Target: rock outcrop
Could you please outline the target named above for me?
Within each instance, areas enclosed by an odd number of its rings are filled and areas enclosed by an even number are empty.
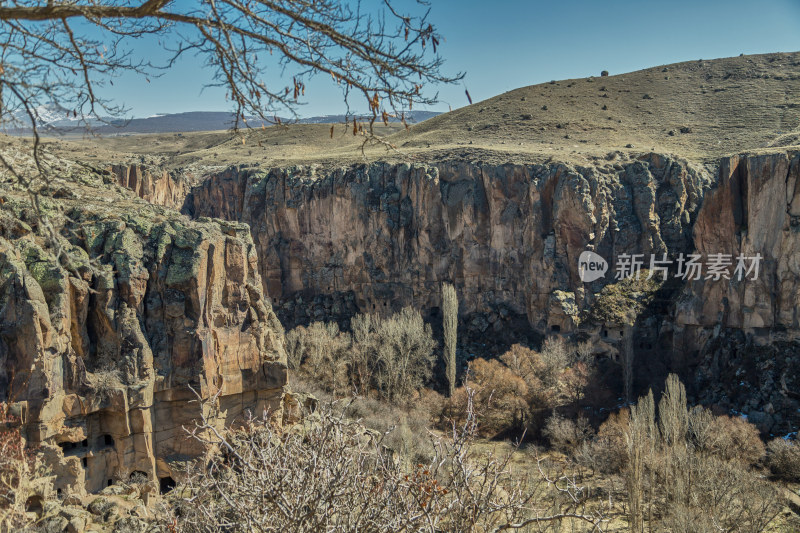
[[[112,165],[110,170],[116,178],[118,184],[131,190],[142,199],[154,204],[180,209],[191,188],[190,180],[180,173],[159,169],[154,165],[145,165],[133,163]]]
[[[316,320],[346,320],[356,312],[390,312],[411,304],[435,321],[439,313],[440,282],[453,281],[459,294],[463,338],[511,338],[523,325],[540,334],[579,332],[595,340],[596,351],[614,356],[627,317],[595,321],[602,288],[612,282],[623,254],[643,254],[646,269],[651,255],[671,261],[670,282],[656,292],[635,322],[636,350],[642,388],[663,380],[664,372],[679,371],[704,401],[748,413],[765,432],[793,426],[800,398],[793,390],[796,377],[794,353],[800,345],[800,178],[800,159],[796,153],[778,150],[766,154],[733,156],[705,166],[654,153],[634,158],[615,152],[584,167],[559,163],[503,165],[457,161],[432,164],[369,164],[327,171],[302,166],[268,170],[240,167],[210,176],[187,196],[182,210],[195,217],[208,216],[248,223],[256,246],[262,282],[286,328]],[[708,266],[714,253],[730,256],[731,265],[720,279],[675,279],[678,255],[698,254],[700,263]],[[578,274],[578,255],[588,249],[609,260],[609,271],[598,281],[582,283]],[[757,279],[738,280],[733,274],[737,257],[761,257]]]
[[[263,293],[255,247],[245,224],[208,219],[191,221],[172,210],[154,206],[90,175],[68,180],[61,199],[42,198],[45,213],[59,237],[60,261],[35,226],[42,219],[32,216],[22,195],[3,194],[0,243],[0,390],[21,420],[28,443],[41,445],[57,474],[56,488],[69,492],[95,491],[139,472],[154,482],[170,485],[176,465],[201,453],[197,442],[185,436],[202,410],[190,386],[202,398],[219,395],[219,412],[214,421],[233,423],[249,411],[258,416],[265,410],[280,413],[287,375],[282,328]]]
[[[731,254],[733,263],[719,280],[704,278],[687,282],[677,300],[673,317],[672,354],[676,366],[697,371],[691,373],[697,389],[706,400],[741,410],[765,432],[797,430],[796,423],[785,426],[790,420],[798,421],[800,375],[797,371],[800,349],[800,177],[800,153],[779,152],[764,155],[734,156],[721,161],[717,186],[707,194],[693,230],[694,249],[708,263],[710,254]],[[741,280],[734,273],[737,257],[760,257],[759,268]]]
[[[267,170],[236,168],[209,177],[188,196],[183,211],[191,215],[219,217],[249,223],[259,257],[262,281],[286,327],[314,320],[346,319],[356,312],[387,312],[411,304],[435,320],[440,308],[440,282],[453,281],[458,290],[463,333],[509,338],[522,319],[539,334],[580,332],[595,340],[596,350],[613,355],[625,329],[623,316],[600,323],[593,319],[601,288],[612,282],[622,254],[643,254],[646,269],[651,255],[672,261],[669,283],[658,289],[635,322],[636,354],[642,388],[661,381],[667,371],[680,371],[703,401],[750,414],[765,432],[795,427],[799,396],[791,390],[797,379],[793,354],[800,345],[800,182],[800,156],[780,150],[769,154],[726,158],[711,166],[651,153],[633,159],[614,153],[585,167],[557,163],[500,165],[462,162],[430,164],[370,164],[323,172],[305,166]],[[711,254],[729,254],[732,264],[720,279],[676,279],[677,257],[696,253],[707,267]],[[609,261],[608,274],[593,283],[580,282],[577,256],[590,249]],[[733,276],[737,256],[761,257],[759,278],[740,281]]]
[[[249,223],[257,247],[265,290],[274,298],[287,325],[347,312],[396,310],[408,304],[434,315],[440,306],[440,282],[453,281],[458,289],[461,316],[482,315],[474,322],[477,329],[503,329],[503,321],[516,314],[525,316],[532,327],[540,331],[571,331],[577,324],[577,310],[591,303],[595,286],[584,287],[578,276],[578,255],[588,249],[610,258],[623,253],[674,254],[691,250],[693,224],[705,190],[711,185],[711,174],[682,160],[651,154],[632,160],[612,155],[593,166],[579,167],[555,163],[543,165],[496,165],[460,162],[435,164],[363,165],[321,174],[305,167],[263,171],[233,168],[211,177],[192,191],[183,210],[195,216],[213,216]],[[323,294],[327,307],[316,311],[313,305],[295,305],[299,295],[306,303]]]

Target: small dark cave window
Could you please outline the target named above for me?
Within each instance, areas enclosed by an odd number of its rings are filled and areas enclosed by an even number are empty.
[[[82,460],[82,466],[85,468],[89,467],[88,466],[88,461],[87,457],[83,457]]]
[[[552,325],[551,326],[551,331],[557,333],[561,331],[560,325],[554,324]]]
[[[159,486],[161,494],[165,494],[171,491],[175,488],[176,484],[172,477],[167,476],[159,479]]]
[[[602,331],[602,337],[607,338],[608,336],[608,330],[604,329]]]
[[[110,435],[107,434],[103,435],[103,445],[106,446],[114,446],[115,444],[114,438]]]
[[[107,486],[109,487],[113,485],[113,481],[112,479],[108,479],[107,482]]]
[[[26,500],[25,507],[26,512],[36,513],[37,515],[41,515],[43,511],[43,501],[42,497],[38,495],[35,495],[30,497]]]

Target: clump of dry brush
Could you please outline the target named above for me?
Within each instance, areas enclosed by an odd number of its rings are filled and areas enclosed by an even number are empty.
[[[586,492],[568,476],[552,472],[541,460],[533,471],[515,472],[508,454],[476,453],[472,446],[476,427],[471,405],[465,421],[443,436],[432,436],[432,455],[426,463],[408,463],[383,445],[385,435],[368,429],[329,408],[321,408],[300,425],[286,430],[270,424],[268,420],[252,419],[224,436],[204,420],[191,435],[212,449],[206,460],[187,470],[180,485],[171,493],[171,514],[167,521],[181,531],[255,531],[430,532],[443,531],[456,532],[522,530],[569,521],[581,522],[591,530],[601,530],[605,520],[603,502],[589,501]]]

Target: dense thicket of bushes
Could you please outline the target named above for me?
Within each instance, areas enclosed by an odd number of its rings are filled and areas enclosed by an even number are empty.
[[[205,461],[195,463],[175,490],[170,493],[170,510],[161,520],[178,530],[192,532],[245,531],[346,532],[497,532],[509,530],[536,531],[549,525],[559,531],[564,522],[582,523],[591,528],[602,526],[607,506],[604,502],[591,502],[587,492],[570,478],[540,461],[536,473],[516,471],[511,467],[511,456],[473,450],[475,418],[467,411],[462,426],[452,428],[450,433],[432,439],[430,460],[414,464],[399,460],[385,445],[384,434],[366,429],[343,414],[322,407],[301,425],[288,430],[272,426],[268,421],[252,421],[222,437],[211,424],[204,423],[192,434],[212,451]]]
[[[339,396],[354,394],[367,395],[374,392],[387,401],[406,401],[429,381],[433,369],[435,344],[430,325],[425,324],[419,312],[407,307],[398,313],[386,318],[376,315],[364,314],[355,316],[351,321],[351,332],[341,332],[335,323],[312,323],[307,328],[300,326],[286,334],[287,353],[290,367],[312,378],[328,391]]]
[[[576,407],[583,398],[585,388],[591,379],[594,371],[594,362],[591,356],[591,347],[588,343],[572,344],[559,337],[545,339],[541,352],[516,344],[498,359],[489,360],[478,358],[470,363],[465,379],[465,383],[445,405],[445,419],[457,418],[464,410],[467,388],[475,391],[474,402],[481,422],[480,431],[483,436],[497,436],[508,434],[519,436],[524,431],[538,431],[542,416],[558,407],[571,406]]]

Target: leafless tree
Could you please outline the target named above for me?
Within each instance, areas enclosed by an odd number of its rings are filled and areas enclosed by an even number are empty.
[[[626,324],[623,329],[624,333],[624,338],[621,349],[621,360],[623,375],[623,381],[625,400],[630,403],[633,399],[633,368],[635,355],[634,352],[634,331],[632,325]]]
[[[644,529],[645,481],[647,461],[655,444],[655,418],[653,397],[651,390],[647,396],[640,398],[638,404],[630,406],[630,416],[628,429],[625,433],[625,441],[627,453],[627,463],[625,478],[629,508],[629,526],[631,533],[642,533]]]
[[[448,394],[451,398],[455,392],[456,384],[456,349],[457,333],[458,303],[456,291],[452,284],[447,283],[443,283],[442,288],[443,326],[445,350],[444,351],[445,359],[446,375],[448,383]]]
[[[32,139],[26,157],[19,158],[0,151],[0,180],[20,185],[31,193],[35,209],[43,215],[37,196],[45,192],[55,170],[49,166],[40,139],[44,109],[54,107],[68,113],[88,127],[98,119],[123,116],[126,110],[103,96],[103,88],[126,71],[146,77],[156,76],[183,55],[194,54],[209,68],[209,86],[225,87],[235,115],[236,128],[254,117],[261,125],[275,119],[276,112],[294,114],[304,98],[307,78],[319,74],[331,77],[341,88],[345,102],[369,108],[369,118],[364,125],[353,119],[352,132],[373,140],[372,124],[396,116],[403,120],[403,112],[414,105],[435,103],[437,97],[428,86],[457,81],[462,75],[448,76],[441,72],[443,63],[437,49],[442,38],[428,19],[429,10],[423,3],[409,13],[399,10],[392,0],[369,6],[338,0],[167,0],[6,0],[0,4],[0,125],[23,126],[30,130]],[[158,39],[168,58],[163,64],[154,64],[136,52],[137,46],[146,38]],[[279,72],[267,71],[277,60]]]
[[[582,522],[597,532],[605,525],[602,502],[589,502],[585,491],[570,477],[552,470],[541,459],[533,476],[513,475],[509,455],[476,454],[471,447],[476,428],[475,417],[470,410],[461,425],[453,425],[451,434],[433,438],[433,457],[428,463],[411,465],[399,460],[383,444],[385,435],[371,431],[333,411],[322,407],[313,417],[308,417],[302,427],[287,430],[273,426],[266,420],[253,420],[223,436],[211,422],[201,420],[190,436],[207,445],[210,453],[206,460],[197,462],[171,496],[175,515],[166,519],[182,531],[245,531],[438,532],[510,531],[570,521]]]

